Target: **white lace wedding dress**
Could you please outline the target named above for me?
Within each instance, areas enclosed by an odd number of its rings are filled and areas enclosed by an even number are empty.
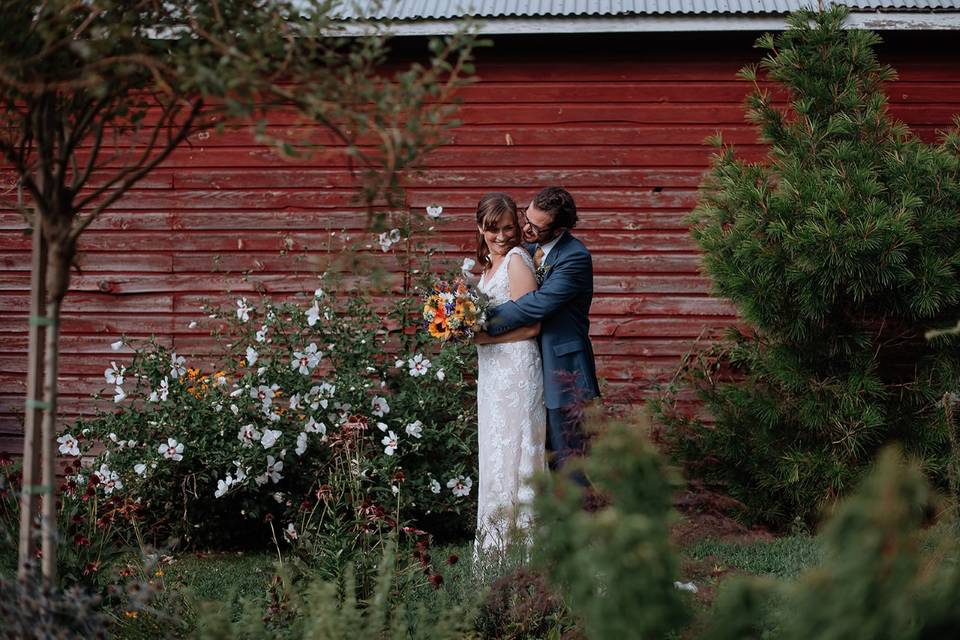
[[[475,547],[481,550],[504,549],[512,527],[525,528],[530,525],[533,490],[528,480],[532,474],[545,469],[545,447],[546,413],[543,398],[543,379],[541,357],[536,338],[500,344],[478,345],[478,391],[479,475],[477,529]],[[495,271],[485,272],[479,283],[479,289],[489,297],[492,307],[511,300],[507,263],[517,255],[529,269],[534,270],[532,258],[521,246],[509,251]]]

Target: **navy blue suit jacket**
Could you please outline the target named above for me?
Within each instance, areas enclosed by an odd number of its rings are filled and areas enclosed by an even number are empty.
[[[594,355],[589,337],[589,311],[592,301],[593,286],[592,257],[582,242],[566,231],[546,257],[541,267],[545,273],[540,288],[525,295],[518,300],[505,303],[488,310],[487,332],[494,337],[514,329],[541,322],[539,339],[544,371],[545,403],[548,409],[559,409],[570,405],[578,399],[584,400],[599,396]],[[532,252],[533,245],[524,245]]]

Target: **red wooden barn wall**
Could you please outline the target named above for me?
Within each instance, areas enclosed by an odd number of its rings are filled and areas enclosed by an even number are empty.
[[[751,156],[760,152],[753,129],[745,124],[742,100],[748,87],[734,76],[738,69],[758,56],[751,46],[756,34],[681,35],[634,34],[625,36],[501,37],[494,49],[482,52],[478,69],[483,81],[465,92],[464,125],[452,133],[450,143],[429,156],[425,172],[408,180],[407,205],[420,216],[429,203],[445,207],[438,242],[458,248],[460,259],[472,253],[474,204],[485,191],[503,190],[526,202],[542,185],[561,184],[574,193],[582,219],[576,232],[594,253],[595,292],[591,335],[611,397],[618,402],[636,401],[671,372],[702,329],[721,327],[734,317],[732,306],[710,296],[708,280],[698,273],[698,256],[683,219],[697,201],[697,187],[710,155],[702,140],[717,129]],[[327,155],[307,161],[285,162],[241,134],[192,140],[83,236],[80,266],[64,308],[60,387],[64,417],[91,411],[89,393],[103,386],[102,371],[109,361],[124,356],[110,351],[109,343],[122,335],[160,335],[183,353],[202,349],[204,337],[188,327],[204,297],[254,290],[258,283],[274,294],[309,287],[291,260],[277,255],[285,248],[317,250],[329,237],[330,229],[361,226],[363,216],[349,204],[350,180],[341,158]],[[19,451],[26,363],[29,244],[21,218],[9,207],[14,195],[10,173],[3,173],[0,194],[0,450]],[[948,47],[953,34],[890,34],[881,58],[898,69],[901,79],[889,87],[893,113],[930,141],[960,110],[960,54]],[[422,42],[410,41],[409,48],[422,50]]]

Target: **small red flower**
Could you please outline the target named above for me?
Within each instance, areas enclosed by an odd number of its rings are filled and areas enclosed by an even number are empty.
[[[432,585],[434,589],[438,589],[442,585],[444,580],[442,574],[434,573],[429,576],[429,581],[431,585]]]
[[[83,575],[89,575],[95,573],[99,570],[99,562],[89,562],[85,564],[83,571]]]
[[[76,534],[74,538],[74,544],[78,546],[86,546],[90,545],[90,540],[81,534]]]
[[[459,558],[456,554],[452,554],[448,556],[447,560],[447,564],[452,566],[453,565],[457,563]]]

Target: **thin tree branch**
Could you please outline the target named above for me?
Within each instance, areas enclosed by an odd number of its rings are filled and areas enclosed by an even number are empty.
[[[157,141],[162,130],[167,129],[168,124],[181,109],[173,102],[162,113],[161,117],[154,126],[152,132],[143,152],[138,159],[125,167],[107,182],[80,201],[75,207],[77,211],[82,211],[96,199],[106,192],[111,190],[113,186],[125,180],[128,175],[138,172],[140,167],[148,163],[150,156],[157,147]],[[198,104],[202,104],[202,99],[198,99],[194,104],[194,113]],[[165,146],[170,144],[169,132]],[[195,117],[195,113],[189,116],[189,120]]]
[[[78,218],[79,222],[71,233],[71,239],[75,241],[84,230],[107,208],[126,193],[130,188],[167,158],[180,143],[188,137],[193,130],[193,125],[203,105],[203,99],[197,99],[182,125],[166,146],[149,162],[131,174],[103,201],[96,206],[91,213],[84,217]]]

